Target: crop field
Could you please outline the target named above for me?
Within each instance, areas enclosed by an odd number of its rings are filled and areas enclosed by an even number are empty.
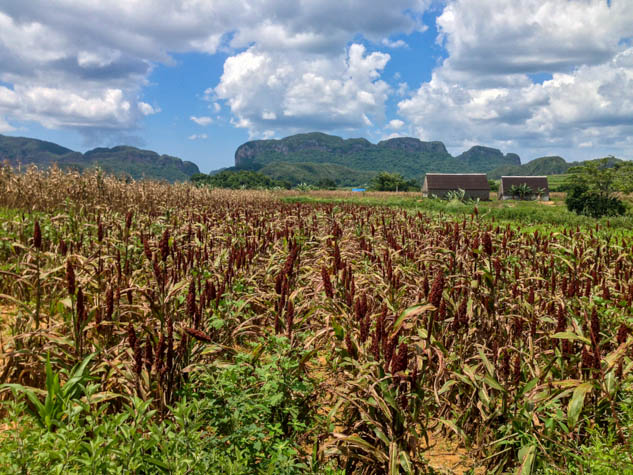
[[[574,220],[572,216],[516,219],[499,204],[457,207],[386,195],[384,207],[371,195],[358,200],[332,195],[217,190],[146,182],[128,184],[102,175],[30,171],[20,175],[0,168],[0,465],[3,473],[524,473],[631,473],[633,446],[633,234],[623,221]],[[533,203],[526,205],[550,214],[552,207]],[[448,451],[460,457],[441,459]]]

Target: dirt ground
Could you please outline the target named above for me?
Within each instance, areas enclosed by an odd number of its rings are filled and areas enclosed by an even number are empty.
[[[425,458],[433,469],[440,473],[450,475],[460,475],[468,473],[471,469],[477,475],[486,473],[484,467],[478,466],[476,461],[471,456],[469,451],[465,448],[461,447],[454,441],[433,434],[429,434],[429,449],[423,452]]]

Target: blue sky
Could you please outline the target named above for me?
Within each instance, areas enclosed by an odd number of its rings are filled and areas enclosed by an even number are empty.
[[[196,162],[203,172],[232,165],[235,148],[247,140],[284,137],[291,134],[316,130],[348,137],[365,137],[374,142],[396,135],[443,141],[454,155],[478,143],[521,154],[523,162],[539,156],[558,154],[575,161],[611,154],[633,159],[633,3],[629,0],[399,0],[368,2],[357,0],[219,0],[199,1],[153,0],[90,2],[79,0],[34,0],[27,2],[0,2],[0,133],[47,139],[81,152],[97,146],[131,144]]]

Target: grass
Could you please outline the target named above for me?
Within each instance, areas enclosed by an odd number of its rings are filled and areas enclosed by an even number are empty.
[[[284,193],[280,198],[287,202],[321,204],[329,203],[336,204],[355,204],[371,206],[383,206],[469,218],[476,208],[480,216],[502,224],[514,225],[519,224],[536,229],[558,231],[566,227],[594,228],[598,226],[615,230],[620,234],[626,234],[633,226],[633,215],[630,210],[625,216],[596,219],[575,214],[567,210],[564,203],[564,193],[552,193],[550,202],[506,200],[498,200],[495,193],[491,193],[491,201],[465,203],[423,198],[420,193],[382,193],[376,192],[360,193],[333,191],[335,192],[319,191],[303,193]]]

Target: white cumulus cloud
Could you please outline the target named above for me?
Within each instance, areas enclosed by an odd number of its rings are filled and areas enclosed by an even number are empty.
[[[349,0],[307,0],[300,2],[281,0],[225,0],[203,1],[179,0],[115,0],[104,2],[77,0],[33,0],[26,2],[1,2],[0,14],[0,87],[13,92],[0,91],[0,114],[12,121],[32,120],[49,127],[75,127],[79,130],[124,130],[135,127],[143,116],[160,111],[159,105],[150,105],[142,100],[142,92],[156,63],[174,64],[171,54],[193,52],[212,54],[222,51],[231,53],[220,89],[228,88],[230,63],[246,63],[245,51],[251,51],[255,57],[264,56],[279,77],[270,78],[270,88],[276,90],[275,79],[296,87],[276,66],[304,74],[312,73],[326,81],[328,88],[339,89],[332,81],[349,82],[343,77],[337,78],[331,69],[345,64],[344,48],[358,34],[375,43],[396,33],[408,33],[421,29],[420,16],[431,0],[394,0],[390,3]],[[283,106],[286,111],[301,115],[302,101],[300,91],[290,94],[280,94],[270,100],[289,100],[295,104]],[[235,112],[234,121],[239,124],[252,119],[234,98],[226,97]],[[329,63],[327,74],[319,75],[318,66]],[[269,111],[277,115],[277,121],[285,115],[276,108]],[[255,115],[261,118],[266,110],[260,109]],[[336,116],[350,115],[341,110]],[[219,103],[213,109],[219,113]],[[286,62],[285,55],[294,59]]]
[[[380,75],[390,58],[388,54],[377,52],[368,52],[362,44],[352,44],[345,53],[334,57],[292,55],[262,51],[255,47],[227,59],[220,82],[214,91],[218,98],[226,101],[234,117],[236,126],[247,128],[252,135],[260,136],[272,126],[286,131],[309,130],[357,129],[372,124],[371,118],[381,121],[384,117],[384,109],[389,89],[387,83],[380,79]]]
[[[207,126],[213,122],[213,118],[206,116],[199,116],[201,117],[194,116],[190,116],[190,120],[201,126]]]
[[[579,157],[567,155],[583,147],[582,159],[605,152],[630,154],[633,128],[633,50],[626,39],[633,37],[633,3],[626,0],[561,2],[557,0],[483,0],[476,2],[455,0],[449,2],[437,20],[441,41],[446,45],[448,56],[433,73],[431,79],[398,103],[399,115],[405,119],[412,133],[424,139],[442,139],[456,151],[474,142],[502,146],[522,153],[526,159],[549,153],[562,153],[572,160]]]
[[[384,38],[381,43],[385,46],[391,48],[406,48],[409,46],[408,45],[404,40],[400,39],[394,41],[387,38]]]

